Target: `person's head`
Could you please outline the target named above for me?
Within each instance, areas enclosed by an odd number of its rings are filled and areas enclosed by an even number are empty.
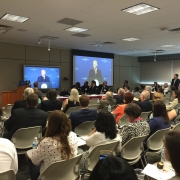
[[[94,60],[93,63],[93,68],[96,69],[98,65],[98,64],[97,60]]]
[[[163,100],[161,99],[162,97],[161,93],[157,92],[156,91],[153,95],[153,101]]]
[[[107,111],[101,110],[97,115],[97,117],[94,125],[97,131],[103,133],[105,133],[106,138],[114,139],[116,136],[117,135],[116,124],[114,116],[109,112]]]
[[[36,93],[32,93],[28,95],[26,101],[27,107],[37,107],[38,103],[38,95]]]
[[[123,95],[125,92],[123,88],[119,88],[118,93],[118,95]]]
[[[38,82],[34,82],[33,84],[34,88],[38,88]]]
[[[123,95],[123,100],[125,104],[131,103],[133,101],[134,95],[130,92],[128,92]]]
[[[74,89],[71,89],[69,100],[71,101],[75,101],[79,102],[79,94],[77,89],[73,88]]]
[[[107,85],[107,81],[104,81],[103,84],[103,86],[106,86]]]
[[[152,87],[150,86],[146,86],[145,89],[146,90],[150,93],[151,93],[152,89]]]
[[[143,103],[144,100],[149,100],[150,96],[150,95],[149,91],[145,90],[140,94],[140,99]]]
[[[80,86],[80,82],[76,82],[75,85],[76,88],[79,88]]]
[[[164,88],[167,88],[168,86],[168,84],[166,83],[164,83]]]
[[[108,156],[103,159],[99,160],[97,164],[95,166],[89,178],[89,180],[138,180],[138,179],[132,167],[123,159],[119,157],[113,156]]]
[[[157,91],[160,93],[164,94],[163,88],[162,87],[158,87]]]
[[[137,118],[141,115],[142,110],[141,112],[141,108],[136,104],[134,103],[131,103],[127,104],[127,105],[124,110],[124,113],[127,115],[130,122],[134,122],[132,121]]]
[[[153,107],[153,117],[163,117],[165,125],[166,124],[170,123],[169,122],[169,120],[165,104],[163,101],[159,100],[158,100],[154,102]]]
[[[36,93],[38,96],[38,88],[34,87],[36,88],[33,88],[35,94]]]
[[[174,79],[177,79],[179,75],[178,74],[174,74]]]
[[[46,71],[44,70],[45,69],[41,70],[41,75],[43,78],[46,74]]]
[[[176,87],[172,85],[173,86],[170,86],[171,91],[177,90],[176,89]]]
[[[92,80],[91,83],[92,86],[96,86],[96,81],[94,80]]]
[[[180,92],[178,90],[175,90],[175,92],[174,90],[172,94],[173,98],[178,98],[178,103],[180,103]]]
[[[180,153],[179,155],[180,149],[180,131],[178,130],[171,130],[167,132],[165,136],[165,142],[164,140],[165,150],[165,156],[167,160],[171,162],[172,166],[175,171],[176,175],[179,175],[180,177],[180,164],[179,166],[180,158]]]
[[[57,95],[57,91],[54,89],[49,89],[46,96],[47,96],[48,99],[56,99]]]
[[[29,95],[35,92],[34,91],[32,88],[29,87],[25,89],[24,92],[24,100],[26,100],[28,96]]]
[[[72,156],[71,151],[71,147],[69,145],[68,137],[70,132],[72,128],[70,122],[67,117],[62,111],[56,110],[52,112],[49,118],[48,125],[45,135],[45,137],[50,137],[55,138],[59,141],[60,141],[61,146],[59,147],[58,148],[59,152],[60,150],[61,152],[62,159],[67,159]]]
[[[124,88],[125,92],[130,90],[130,87],[127,85],[125,85]]]
[[[157,87],[158,86],[157,82],[154,82],[154,86]]]
[[[142,90],[146,89],[145,88],[145,85],[144,84],[140,84],[141,91]]]
[[[128,85],[128,80],[124,80],[124,85]]]
[[[88,86],[88,81],[85,81],[84,84],[84,86]]]
[[[82,107],[88,107],[89,103],[89,99],[90,100],[88,96],[83,94],[84,95],[81,95],[79,99],[80,105]]]
[[[134,92],[139,92],[139,87],[135,87],[134,90]]]
[[[106,94],[106,99],[108,100],[113,98],[113,93],[111,91],[107,91]]]

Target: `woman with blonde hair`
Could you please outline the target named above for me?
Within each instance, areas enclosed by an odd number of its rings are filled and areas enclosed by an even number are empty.
[[[33,152],[31,153],[27,153],[30,160],[29,161],[29,168],[31,179],[32,180],[37,180],[38,176],[43,173],[43,171],[53,163],[57,161],[66,160],[72,157],[77,155],[77,151],[78,145],[77,137],[75,133],[71,131],[71,126],[70,122],[66,116],[62,111],[55,110],[50,116],[49,118],[48,125],[45,136],[44,137],[42,141],[41,140],[36,149],[29,150]]]
[[[64,101],[63,106],[63,111],[65,112],[71,107],[79,106],[80,105],[79,102],[79,94],[77,89],[73,88],[72,90],[71,88],[70,97]]]

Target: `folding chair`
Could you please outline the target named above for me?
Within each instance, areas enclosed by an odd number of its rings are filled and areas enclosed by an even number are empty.
[[[16,178],[15,174],[13,170],[10,170],[0,173],[0,180],[16,180]]]

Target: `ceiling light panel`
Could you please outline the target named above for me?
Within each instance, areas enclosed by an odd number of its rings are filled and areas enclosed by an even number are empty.
[[[136,41],[141,39],[137,38],[129,37],[131,38],[127,38],[121,39],[124,41]]]
[[[173,47],[175,45],[163,45],[160,47]]]
[[[11,21],[18,22],[22,23],[30,19],[30,18],[19,16],[10,14],[6,14],[0,19]]]
[[[79,33],[82,32],[89,30],[88,29],[76,27],[71,27],[66,29],[65,30],[67,31]]]
[[[143,3],[141,3],[136,5],[122,10],[123,11],[137,15],[140,15],[148,13],[154,11],[159,10],[159,8]]]

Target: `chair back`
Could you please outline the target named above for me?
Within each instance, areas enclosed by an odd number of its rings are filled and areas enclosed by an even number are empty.
[[[93,129],[94,127],[95,120],[93,121],[88,121],[84,122],[79,125],[75,127],[74,132],[79,136],[85,136],[89,134]]]
[[[143,117],[143,120],[147,121],[149,116],[152,111],[148,111],[150,112],[142,112],[140,116],[142,119]]]
[[[87,107],[90,109],[96,109],[97,110],[99,106],[99,104],[92,104]]]
[[[130,123],[128,119],[126,114],[124,114],[118,121],[118,125],[120,126],[125,125]]]
[[[77,156],[67,160],[64,160],[53,163],[38,177],[38,180],[73,180],[77,179],[77,178],[79,174],[79,166],[80,160],[82,156],[82,154],[78,155]]]
[[[35,137],[41,138],[42,127],[40,126],[36,126],[34,127],[22,128],[16,131],[12,137],[11,140],[14,144],[17,149],[24,149],[31,148],[32,146],[33,141]]]
[[[124,159],[128,160],[132,160],[138,158],[141,154],[143,150],[143,142],[147,136],[138,136],[140,137],[135,137],[131,139],[123,145],[122,149],[121,150],[121,155]]]
[[[171,129],[169,128],[165,128],[167,129],[162,129],[157,131],[153,134],[147,139],[147,145],[148,149],[156,151],[162,149],[163,145],[164,145],[163,143],[164,137],[166,133],[167,132]]]
[[[4,112],[4,116],[8,117],[8,119],[11,115],[11,110],[13,106],[13,104],[9,104],[5,106]]]
[[[108,140],[110,141],[101,142],[103,143],[99,144],[96,146],[94,148],[89,154],[86,159],[85,164],[85,168],[90,171],[92,171],[95,165],[96,165],[100,158],[100,151],[103,150],[107,150],[114,151],[116,148],[119,142],[120,141],[114,140]]]
[[[80,106],[76,106],[74,107],[70,107],[66,112],[67,117],[69,117],[71,113],[71,112],[78,111],[82,108]]]
[[[173,130],[179,130],[180,132],[180,123],[176,124],[172,129]]]
[[[164,98],[164,100],[163,100],[166,106],[167,105],[168,105],[170,101],[169,102],[169,98]]]
[[[16,178],[15,174],[13,170],[10,170],[0,173],[0,180],[16,180]]]
[[[89,103],[89,105],[99,104],[97,103],[99,99],[100,98],[92,98]]]

